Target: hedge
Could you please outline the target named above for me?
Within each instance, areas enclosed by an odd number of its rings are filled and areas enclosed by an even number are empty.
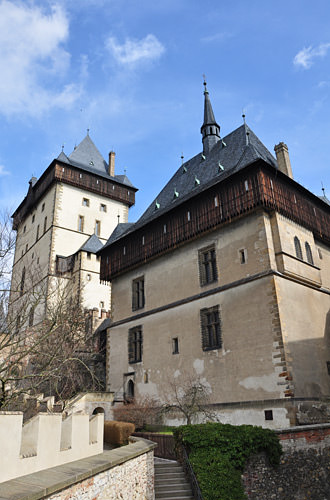
[[[247,460],[250,456],[265,450],[271,464],[276,467],[279,463],[282,449],[276,434],[271,430],[249,425],[233,426],[229,424],[208,423],[206,424],[180,426],[174,430],[174,436],[178,445],[184,445],[187,451],[201,490],[204,500],[242,500],[246,499],[241,480],[241,476]]]

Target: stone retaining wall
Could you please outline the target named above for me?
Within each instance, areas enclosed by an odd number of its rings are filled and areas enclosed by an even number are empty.
[[[248,463],[242,478],[246,494],[250,500],[330,500],[330,423],[311,426],[297,427],[277,432],[284,451],[278,468],[271,467],[264,453],[251,457]]]
[[[154,496],[153,451],[149,452],[99,474],[71,486],[58,493],[47,497],[48,500],[87,500],[115,500],[119,499],[124,500],[153,500]]]

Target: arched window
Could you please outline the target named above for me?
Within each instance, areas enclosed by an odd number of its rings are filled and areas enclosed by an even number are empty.
[[[298,237],[295,236],[294,240],[294,244],[295,248],[296,256],[298,259],[302,260],[302,251],[300,242],[298,238]]]
[[[25,267],[24,267],[22,271],[21,281],[20,286],[20,296],[22,296],[24,292],[25,275],[26,272]]]
[[[314,264],[313,259],[311,248],[308,242],[305,242],[305,247],[307,259],[307,262],[313,265]]]

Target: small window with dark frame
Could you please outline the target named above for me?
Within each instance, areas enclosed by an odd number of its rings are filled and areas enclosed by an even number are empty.
[[[100,236],[101,228],[101,222],[97,220],[95,222],[95,234],[96,236]]]
[[[34,307],[31,307],[29,313],[29,319],[28,323],[30,327],[33,326],[34,320]]]
[[[265,420],[273,420],[273,411],[271,410],[264,410]]]
[[[306,253],[307,261],[309,264],[314,265],[313,257],[311,248],[308,242],[305,242],[305,249]]]
[[[83,198],[82,203],[83,206],[88,207],[89,207],[90,202],[89,199],[85,198]]]
[[[45,234],[47,227],[47,215],[44,220],[44,227],[43,230]]]
[[[174,337],[176,338],[172,338],[172,354],[178,354],[179,352],[179,346],[178,337]]]
[[[21,278],[20,287],[20,296],[22,296],[24,292],[25,279],[26,271],[25,267],[23,267]]]
[[[134,363],[141,362],[142,360],[143,335],[142,330],[142,326],[138,326],[133,328],[129,329],[128,336],[128,357],[129,363]]]
[[[83,232],[84,230],[84,217],[80,215],[78,217],[78,230],[79,232]]]
[[[216,261],[216,253],[214,245],[204,249],[199,250],[199,263],[200,279],[200,283],[202,286],[216,281],[218,280],[217,266]]]
[[[240,259],[240,263],[243,264],[245,264],[247,260],[247,254],[246,249],[242,249],[240,250],[239,251]]]
[[[303,260],[301,245],[299,240],[297,236],[294,237],[294,242],[296,257],[301,260]]]
[[[36,237],[36,241],[38,241],[39,237],[40,224],[39,226],[38,224],[37,228]]]
[[[107,212],[107,206],[104,204],[100,204],[100,211],[103,212]]]
[[[143,276],[133,280],[132,285],[132,310],[142,309],[144,307],[145,303],[144,282],[144,278]]]
[[[210,308],[205,308],[200,311],[201,326],[202,334],[202,347],[204,351],[218,349],[222,347],[221,326],[219,308],[219,306],[215,306]]]
[[[43,203],[42,206],[41,211],[43,212],[45,208],[45,203]]]
[[[330,376],[330,361],[327,361],[327,367],[328,373]]]

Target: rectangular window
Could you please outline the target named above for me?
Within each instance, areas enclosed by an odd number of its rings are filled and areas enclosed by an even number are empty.
[[[38,241],[39,237],[39,231],[40,227],[38,224],[37,228],[36,237],[36,241]]]
[[[145,304],[144,283],[144,277],[141,277],[134,280],[133,279],[132,286],[132,310],[142,309],[143,308]]]
[[[178,354],[179,352],[179,348],[178,337],[172,339],[172,354]]]
[[[129,363],[136,363],[142,361],[142,353],[143,341],[142,326],[137,326],[129,330],[128,337],[128,353]]]
[[[215,306],[210,308],[205,308],[200,311],[201,326],[202,338],[202,347],[204,351],[218,349],[222,347],[221,328],[219,309],[219,306]]]
[[[273,411],[271,410],[264,410],[265,418],[265,420],[273,420]]]
[[[33,213],[32,219],[32,223],[34,223],[35,219],[35,215]]]
[[[100,204],[100,211],[103,212],[107,212],[107,208],[105,204]]]
[[[216,257],[216,253],[214,245],[207,248],[203,249],[199,251],[199,261],[200,283],[202,286],[213,282],[217,281],[218,277],[217,270]]]
[[[30,309],[29,315],[29,319],[28,323],[30,327],[33,326],[34,320],[34,309],[32,306]]]
[[[78,230],[79,232],[83,232],[84,230],[84,217],[80,215],[78,217]]]
[[[90,260],[91,260],[91,252],[87,252],[87,259]]]
[[[327,361],[327,367],[328,373],[330,376],[330,361]]]
[[[45,234],[47,227],[47,215],[44,220],[44,230],[43,228]]]
[[[98,236],[100,236],[101,226],[101,222],[97,220],[95,222],[95,234]]]
[[[43,202],[41,211],[43,212],[45,208],[45,202],[44,204]]]
[[[85,198],[83,198],[82,203],[83,206],[88,207],[89,207],[89,199]]]
[[[191,219],[191,215],[189,210],[187,213],[187,217],[188,223]]]
[[[249,185],[248,180],[245,180],[244,183],[245,191],[249,191]]]
[[[240,250],[239,251],[240,259],[240,263],[243,264],[245,264],[247,260],[247,253],[246,249],[242,249]]]

